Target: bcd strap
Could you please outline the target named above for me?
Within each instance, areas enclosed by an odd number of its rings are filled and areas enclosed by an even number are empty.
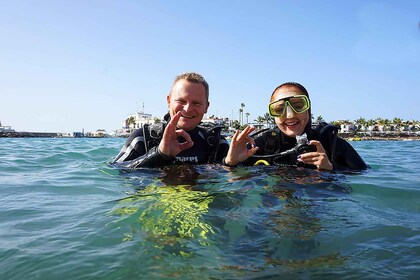
[[[223,128],[223,126],[216,126],[212,124],[205,123],[199,124],[199,128],[203,129],[204,131],[206,141],[209,146],[209,158],[208,163],[213,163],[216,161],[219,149],[219,147],[221,136],[221,131]]]
[[[163,136],[163,133],[165,129],[167,123],[161,122],[158,123],[152,124],[144,124],[143,127],[143,133],[145,148],[145,149],[147,153],[150,148],[148,147],[153,147],[159,145],[160,142]]]
[[[330,160],[334,165],[335,157],[335,152],[338,133],[339,128],[333,125],[322,122],[317,126],[315,130],[319,135],[320,142],[321,142],[324,148],[327,152],[329,154]]]
[[[266,143],[264,149],[265,153],[268,154],[273,154],[277,151],[279,144],[278,139],[278,135],[276,131],[272,130],[272,131],[268,133]]]

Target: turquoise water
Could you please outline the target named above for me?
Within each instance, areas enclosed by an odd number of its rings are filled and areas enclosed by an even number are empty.
[[[124,139],[11,139],[1,138],[0,146],[0,279],[280,279],[414,279],[420,271],[420,141],[387,142],[383,141],[351,142],[371,167],[370,171],[358,173],[332,173],[261,166],[231,170],[218,166],[174,166],[163,169],[124,172],[111,168],[107,164],[123,145]]]

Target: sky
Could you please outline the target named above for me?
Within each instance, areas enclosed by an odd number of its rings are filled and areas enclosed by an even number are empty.
[[[385,118],[389,119],[420,120],[420,0],[357,0],[347,1],[325,0],[320,1],[286,0],[213,0],[209,1],[175,0],[141,0],[97,1],[93,0],[51,1],[47,0],[21,1],[0,0],[0,122],[18,131],[63,132],[106,130],[110,132],[120,129],[128,115],[141,111],[161,118],[167,111],[166,97],[177,74],[193,71],[202,74],[210,85],[210,106],[207,115],[238,119],[241,102],[245,104],[244,112],[249,112],[249,122],[266,113],[271,92],[283,82],[299,82],[307,88],[311,97],[313,117],[322,116],[325,121]]]

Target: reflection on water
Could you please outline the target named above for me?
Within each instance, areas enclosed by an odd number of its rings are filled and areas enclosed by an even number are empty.
[[[140,179],[143,175],[142,170],[120,173],[126,179],[125,184],[133,187],[126,198],[120,199],[110,214],[119,218],[115,222],[117,226],[131,229],[121,239],[127,242],[137,242],[143,246],[143,250],[159,259],[166,254],[187,258],[203,256],[218,256],[213,268],[223,272],[230,271],[234,274],[244,270],[261,271],[268,267],[285,266],[289,268],[335,265],[341,264],[347,259],[335,250],[325,252],[319,250],[320,244],[318,236],[324,229],[322,219],[326,201],[333,199],[342,199],[351,192],[351,187],[345,183],[345,176],[305,169],[290,169],[274,167],[259,166],[248,168],[238,168],[230,170],[220,166],[199,166],[181,165],[168,167],[153,171],[153,181]]]
[[[420,210],[419,205],[420,141],[388,142],[373,141],[352,143],[373,168],[365,172],[328,173],[312,170],[262,166],[230,169],[216,165],[190,166],[172,166],[160,169],[120,170],[111,167],[107,164],[123,144],[123,139],[0,139],[0,186],[2,193],[0,200],[0,279],[86,279],[336,279],[416,279],[420,265]]]

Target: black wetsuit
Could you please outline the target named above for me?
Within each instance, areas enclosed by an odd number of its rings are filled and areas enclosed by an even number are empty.
[[[337,132],[337,127],[323,123],[315,129],[306,129],[305,134],[306,132],[308,140],[316,140],[320,141],[325,150],[330,161],[333,165],[333,170],[342,169],[363,170],[368,168],[367,165],[351,145],[345,140],[333,134],[333,131]],[[244,163],[247,165],[251,165],[260,159],[257,155],[267,155],[280,153],[296,147],[296,138],[285,136],[277,127],[266,131],[255,137],[256,146],[259,147],[255,157],[250,158]],[[290,154],[290,155],[274,158],[264,158],[270,165],[280,165],[301,166],[313,168],[316,166],[305,164],[303,164],[296,161],[296,154]]]
[[[213,130],[209,130],[199,126],[192,130],[187,132],[190,136],[194,144],[191,148],[183,151],[174,157],[167,156],[161,153],[158,148],[161,138],[154,141],[145,141],[144,133],[149,133],[141,128],[134,131],[127,140],[121,151],[111,163],[118,167],[133,169],[143,167],[159,167],[167,165],[188,163],[189,164],[221,163],[229,148],[229,142],[222,136],[218,137]],[[178,140],[182,142],[183,138]]]

